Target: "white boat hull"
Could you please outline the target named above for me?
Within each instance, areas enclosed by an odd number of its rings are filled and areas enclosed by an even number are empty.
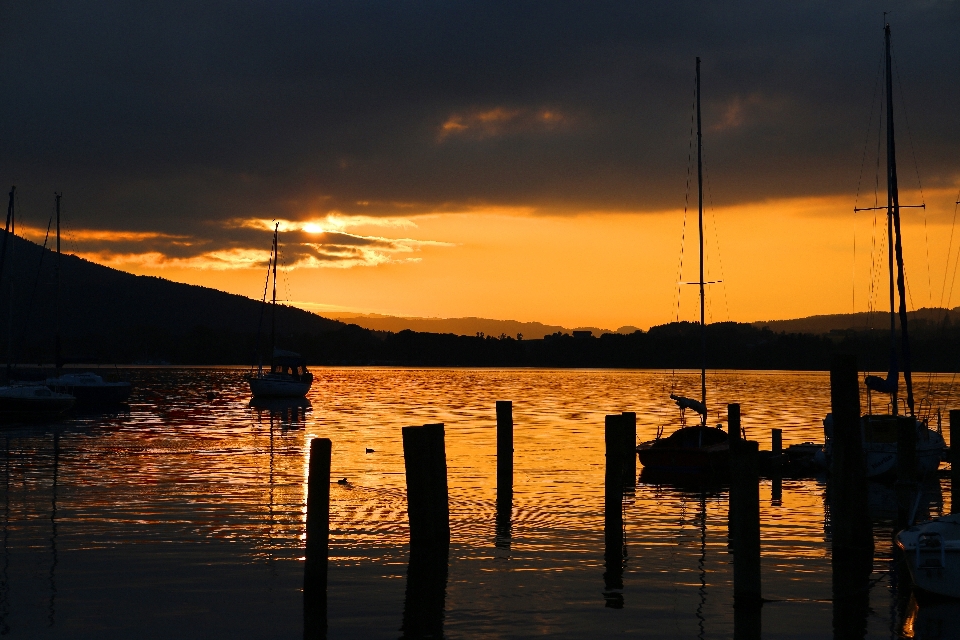
[[[288,379],[284,379],[267,374],[261,377],[251,377],[248,379],[253,397],[291,398],[302,398],[306,396],[312,384],[312,376],[308,381],[303,381]]]
[[[864,416],[861,420],[861,436],[864,440],[863,447],[866,465],[866,477],[870,479],[890,478],[896,475],[898,446],[895,432],[890,432],[891,421],[905,419],[886,416]],[[918,433],[916,455],[918,474],[922,476],[935,472],[939,467],[946,449],[946,444],[941,434],[917,420]],[[828,414],[824,420],[825,442],[822,455],[815,455],[814,460],[829,469],[832,452],[832,415]],[[888,428],[884,437],[871,441],[866,428],[874,424],[870,434],[877,438],[877,430],[880,425],[884,425]]]
[[[916,587],[930,593],[949,598],[960,598],[960,514],[952,514],[910,528],[900,532],[896,538],[897,545],[903,551],[911,577]]]

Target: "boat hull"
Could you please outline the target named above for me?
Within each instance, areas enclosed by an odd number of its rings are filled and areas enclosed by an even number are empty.
[[[0,420],[5,421],[41,420],[56,418],[62,415],[74,406],[75,399],[67,395],[52,393],[44,387],[43,391],[50,395],[39,395],[31,396],[26,394],[8,395],[0,394]]]
[[[911,527],[897,534],[896,543],[904,554],[911,577],[916,587],[929,594],[941,597],[960,599],[960,514],[955,514]]]
[[[312,383],[312,378],[306,381],[298,380],[277,378],[269,376],[258,377],[254,376],[248,379],[251,391],[254,397],[259,398],[303,398],[308,393]]]
[[[124,403],[129,399],[131,392],[131,383],[106,383],[102,385],[69,385],[53,384],[47,385],[50,389],[57,392],[71,395],[76,397],[76,407],[88,407],[118,404]]]
[[[705,449],[671,448],[669,447],[645,448],[641,444],[638,450],[638,458],[645,472],[667,474],[713,474],[725,471],[729,463],[729,448],[709,450]]]

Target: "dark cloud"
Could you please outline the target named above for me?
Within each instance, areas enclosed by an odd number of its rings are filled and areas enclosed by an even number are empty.
[[[874,3],[778,3],[496,2],[185,2],[39,2],[7,7],[0,23],[0,75],[5,81],[0,107],[0,175],[21,186],[25,208],[39,220],[49,213],[52,189],[62,189],[76,224],[218,238],[217,246],[253,246],[267,230],[227,231],[223,220],[293,218],[335,210],[370,215],[403,215],[475,205],[532,206],[549,213],[585,209],[656,209],[681,204],[687,162],[695,55],[702,56],[706,156],[715,204],[776,197],[851,192],[855,187],[882,45],[882,18]],[[960,7],[956,2],[892,3],[902,108],[926,184],[950,184],[958,171],[960,80]],[[913,162],[907,142],[901,146],[907,167]]]

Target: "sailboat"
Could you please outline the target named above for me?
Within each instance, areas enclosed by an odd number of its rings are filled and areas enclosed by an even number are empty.
[[[299,353],[278,349],[276,345],[276,301],[279,223],[276,224],[268,272],[268,286],[271,269],[272,270],[273,286],[272,300],[270,304],[271,314],[271,363],[269,371],[265,371],[259,351],[260,340],[258,335],[257,373],[247,378],[254,398],[304,398],[312,385],[313,375],[307,369],[305,360]]]
[[[0,387],[0,420],[22,420],[54,418],[64,413],[74,405],[75,399],[72,395],[57,392],[38,384],[7,384]],[[6,224],[0,251],[0,276],[4,265],[9,237],[15,234],[16,227],[15,206],[15,186],[10,191]],[[8,349],[7,381],[9,381],[12,369],[12,322],[8,329],[9,340]],[[11,280],[9,304],[13,304],[12,295],[13,285]]]
[[[904,424],[916,430],[916,458],[917,472],[922,475],[936,471],[946,451],[942,434],[916,415],[910,355],[900,214],[900,208],[924,207],[924,205],[901,205],[899,199],[896,160],[891,63],[890,25],[886,24],[884,29],[885,41],[885,60],[887,171],[887,205],[883,207],[865,207],[854,211],[887,210],[887,219],[890,320],[890,364],[886,379],[879,376],[866,376],[864,381],[868,396],[868,414],[860,418],[867,477],[872,478],[890,477],[896,473],[898,441],[900,426]],[[828,414],[823,422],[825,435],[824,462],[829,465],[832,447],[833,425],[832,414]],[[872,392],[890,395],[889,413],[873,414]],[[899,381],[901,363],[906,390],[905,415],[900,415]],[[897,353],[898,320],[899,324],[900,360]]]
[[[64,374],[62,370],[63,360],[61,349],[60,320],[61,260],[61,233],[60,214],[62,193],[55,193],[56,224],[56,324],[55,347],[55,376],[46,379],[44,383],[50,390],[75,396],[77,406],[92,407],[123,403],[130,397],[131,385],[129,381],[106,381],[100,376],[91,372],[73,372]]]
[[[707,426],[706,368],[705,289],[704,266],[702,138],[701,114],[700,61],[699,56],[696,60],[696,93],[699,247],[699,282],[689,284],[699,284],[700,305],[701,361],[701,396],[699,400],[671,394],[670,398],[676,403],[681,413],[682,420],[687,410],[692,410],[700,416],[699,425],[683,426],[667,437],[662,437],[659,433],[656,439],[637,445],[638,458],[646,473],[684,474],[721,474],[727,470],[729,455],[729,435],[722,429]]]

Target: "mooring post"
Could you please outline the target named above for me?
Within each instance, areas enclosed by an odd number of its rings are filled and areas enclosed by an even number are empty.
[[[626,553],[623,522],[623,494],[625,462],[624,450],[626,441],[624,419],[622,415],[606,415],[605,420],[605,518],[604,522],[605,546],[604,552],[605,566],[604,578],[605,590],[604,595],[607,607],[623,608],[623,572]]]
[[[740,405],[736,403],[727,404],[728,416],[728,437],[730,473],[731,479],[735,472],[734,466],[736,462],[735,452],[741,439]],[[732,488],[728,497],[728,547],[732,552],[737,520],[735,515],[736,507],[736,501],[734,497],[734,492]]]
[[[512,493],[513,483],[513,455],[514,451],[513,438],[513,431],[514,425],[513,420],[512,401],[496,401],[497,436],[497,493]]]
[[[954,436],[960,435],[960,410],[950,410],[949,415],[949,423],[948,427],[949,435],[949,457],[951,464],[951,512],[954,513],[960,512],[960,466],[957,465],[960,460],[960,451],[957,450],[960,445]]]
[[[625,465],[623,473],[625,477],[625,487],[628,482],[631,489],[635,489],[637,480],[637,455],[636,450],[637,442],[637,420],[635,412],[623,412],[621,422],[623,426],[624,448],[623,452]]]
[[[874,547],[871,522],[867,508],[868,500],[866,473],[860,425],[860,398],[858,369],[855,355],[834,355],[830,373],[833,432],[831,451],[831,472],[828,492],[831,497],[832,559],[832,571],[835,637],[863,637],[858,630],[866,628],[866,617],[869,611],[869,579],[872,569]]]
[[[727,404],[728,412],[728,437],[730,442],[731,450],[735,445],[733,443],[742,439],[741,424],[741,419],[740,404],[736,403]]]
[[[327,569],[328,565],[330,474],[332,442],[328,438],[315,438],[311,441],[308,467],[304,583],[304,639],[325,638],[327,623]]]
[[[759,473],[758,443],[753,441],[740,441],[731,452],[732,468],[730,499],[735,522],[733,543],[734,563],[734,603],[736,607],[759,607],[761,602],[760,539]]]
[[[513,442],[513,424],[512,401],[496,401],[497,436],[497,466],[496,529],[495,546],[509,548],[512,526],[513,466],[514,447]]]
[[[443,423],[403,427],[402,432],[411,548],[422,546],[447,548],[450,536],[448,494]]]
[[[783,461],[781,456],[783,452],[782,441],[782,429],[778,428],[771,429],[771,461],[770,465],[772,472],[772,481],[771,504],[775,506],[780,506],[782,502],[782,471]]]
[[[917,442],[916,420],[908,416],[897,417],[897,478],[896,483],[897,505],[897,520],[898,528],[905,528],[911,525],[912,510],[918,480],[916,452]]]

